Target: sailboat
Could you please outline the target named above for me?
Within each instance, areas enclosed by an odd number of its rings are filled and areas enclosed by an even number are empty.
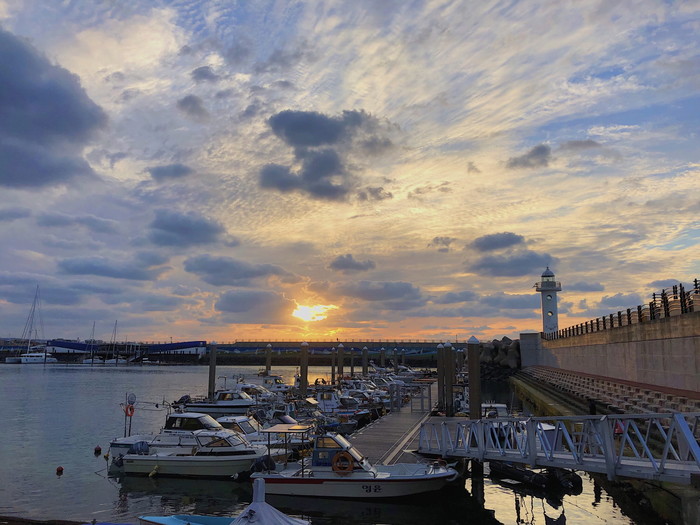
[[[91,365],[98,364],[104,364],[104,359],[100,357],[95,355],[95,341],[94,337],[95,329],[95,323],[93,320],[93,325],[90,339],[87,346],[87,350],[90,354],[90,357],[83,359],[82,363]]]
[[[112,358],[103,360],[105,365],[110,365],[127,364],[127,359],[117,354],[117,320],[115,320],[110,347],[112,351]]]
[[[24,327],[21,339],[27,341],[27,351],[19,356],[12,356],[5,359],[5,363],[37,364],[54,363],[59,361],[49,353],[47,353],[45,344],[40,344],[32,345],[32,336],[34,333],[34,341],[39,337],[35,325],[38,322],[43,335],[43,320],[41,316],[39,285],[37,285],[31,308]]]

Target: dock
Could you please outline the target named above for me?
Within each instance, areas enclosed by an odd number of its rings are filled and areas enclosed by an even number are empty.
[[[393,410],[386,415],[353,433],[348,439],[354,445],[373,463],[380,464],[411,463],[417,462],[417,457],[406,450],[417,450],[420,430],[423,423],[429,419],[432,407],[430,400],[437,400],[437,382],[424,386],[424,397],[412,397],[410,402],[402,406],[400,410]]]

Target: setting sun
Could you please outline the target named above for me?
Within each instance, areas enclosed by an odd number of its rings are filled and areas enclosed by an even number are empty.
[[[292,314],[293,316],[306,321],[319,321],[327,318],[326,312],[339,308],[335,305],[325,305],[303,306],[299,305]]]

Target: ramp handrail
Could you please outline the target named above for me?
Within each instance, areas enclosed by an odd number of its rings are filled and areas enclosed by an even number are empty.
[[[653,414],[619,414],[599,416],[527,417],[491,418],[477,420],[458,418],[432,418],[421,424],[418,453],[453,458],[461,457],[485,461],[502,461],[528,464],[533,467],[558,467],[606,474],[612,480],[619,476],[668,481],[690,485],[692,476],[700,476],[700,413],[675,413]]]

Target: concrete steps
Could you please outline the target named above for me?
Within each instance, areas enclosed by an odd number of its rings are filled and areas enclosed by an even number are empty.
[[[594,399],[598,405],[606,408],[608,412],[627,412],[634,413],[657,412],[700,412],[700,394],[694,399],[643,386],[639,386],[553,368],[537,366],[524,368],[520,373],[552,386],[561,392],[584,399]]]

